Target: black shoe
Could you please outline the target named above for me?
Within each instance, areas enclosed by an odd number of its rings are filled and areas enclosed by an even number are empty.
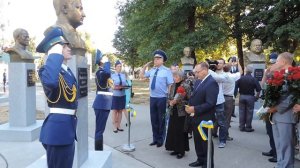
[[[227,136],[226,142],[227,141],[232,141],[234,139],[231,137]]]
[[[232,117],[236,118],[236,116],[233,112],[232,115]]]
[[[153,146],[157,144],[157,142],[153,142],[148,145]]]
[[[173,156],[178,154],[179,153],[174,151],[169,154]]]
[[[266,156],[273,157],[273,155],[271,151],[267,152],[262,152],[262,155]]]
[[[245,129],[245,132],[253,132],[255,130],[252,128],[250,129]]]
[[[95,151],[103,151],[103,140],[95,140]]]
[[[198,161],[195,162],[189,164],[190,167],[199,167],[205,165],[203,164]]]
[[[179,159],[180,159],[185,155],[183,154],[179,154],[181,153],[177,154],[176,158]]]
[[[156,147],[160,147],[164,144],[160,143],[155,144],[158,146]]]
[[[118,131],[118,129],[112,131],[115,133],[119,132]]]
[[[268,159],[270,163],[271,162],[276,163],[277,162],[277,158],[275,157],[270,158]]]
[[[245,132],[245,128],[240,128],[241,133],[242,132]]]
[[[213,137],[216,138],[219,136],[216,134],[212,134]]]
[[[116,129],[119,131],[125,131],[123,129],[119,128]]]

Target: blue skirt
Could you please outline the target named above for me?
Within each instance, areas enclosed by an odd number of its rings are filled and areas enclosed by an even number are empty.
[[[125,109],[126,96],[125,95],[123,96],[113,96],[112,99],[112,108],[110,109],[115,110],[120,110]]]

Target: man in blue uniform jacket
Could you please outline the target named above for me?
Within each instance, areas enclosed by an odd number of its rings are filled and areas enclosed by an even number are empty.
[[[50,113],[45,120],[42,127],[40,135],[40,140],[46,150],[47,158],[47,164],[49,168],[72,168],[75,148],[74,140],[76,139],[76,131],[77,119],[75,114],[77,107],[77,85],[75,77],[67,65],[67,61],[72,59],[71,50],[68,46],[68,44],[63,37],[62,29],[56,27],[49,32],[38,46],[36,50],[41,53],[48,53],[48,58],[44,66],[41,67],[39,71],[39,76],[41,80],[45,94],[47,98],[47,102],[50,109]]]
[[[103,135],[111,107],[112,103],[112,98],[113,92],[112,94],[111,88],[113,84],[109,82],[112,80],[110,79],[111,75],[110,68],[110,62],[109,62],[107,57],[106,56],[102,57],[101,51],[97,49],[96,52],[96,59],[95,63],[99,66],[99,68],[96,73],[95,80],[97,88],[96,95],[93,105],[94,110],[96,117],[95,141],[95,150],[98,151],[102,151],[103,149]]]

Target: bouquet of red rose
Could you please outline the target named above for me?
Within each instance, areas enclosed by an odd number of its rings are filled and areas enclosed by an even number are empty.
[[[177,89],[176,93],[174,97],[174,101],[175,100],[183,99],[186,95],[186,92],[183,86],[179,86]]]
[[[279,102],[280,95],[282,91],[282,87],[285,82],[285,71],[283,70],[279,71],[275,71],[271,77],[271,78],[267,80],[267,84],[265,92],[265,99],[263,107],[272,107],[276,106]]]
[[[266,120],[269,115],[269,113],[267,112],[269,108],[276,106],[279,102],[280,95],[282,92],[283,85],[285,82],[285,71],[283,70],[279,71],[275,71],[272,75],[271,78],[268,79],[266,83],[267,84],[265,92],[265,98],[263,106],[259,109],[256,113],[260,120]]]
[[[288,85],[288,89],[292,96],[290,104],[290,107],[294,106],[296,104],[300,104],[300,68],[299,66],[297,67],[290,67],[288,70],[287,79]]]
[[[186,96],[186,92],[183,86],[179,86],[176,91],[176,93],[173,100],[179,101],[180,100],[181,100]],[[171,104],[170,106],[169,106],[171,110],[173,107]]]

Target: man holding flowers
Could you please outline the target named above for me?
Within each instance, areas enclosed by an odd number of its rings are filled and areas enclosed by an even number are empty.
[[[292,109],[293,105],[291,107],[291,101],[293,98],[293,94],[289,88],[290,83],[287,79],[288,74],[288,70],[292,68],[293,57],[291,53],[285,52],[279,55],[275,64],[271,68],[271,72],[274,70],[273,77],[267,81],[268,85],[267,87],[273,87],[280,88],[280,94],[273,93],[272,96],[278,95],[278,97],[267,103],[265,107],[269,107],[268,113],[273,113],[272,120],[273,124],[272,126],[277,155],[277,163],[276,168],[287,168],[294,167],[294,160],[293,137],[293,125],[295,121]],[[279,69],[281,71],[274,71]],[[268,99],[266,96],[266,101]]]

